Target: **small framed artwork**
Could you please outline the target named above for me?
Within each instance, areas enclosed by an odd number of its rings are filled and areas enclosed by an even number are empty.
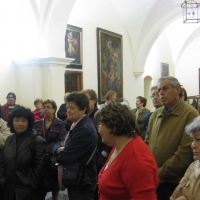
[[[68,64],[67,68],[71,66],[70,65],[72,65],[74,69],[74,65],[82,65],[82,28],[76,27],[71,25],[67,25],[67,27],[65,37],[65,49],[66,57],[68,58],[72,58],[76,59],[69,65]]]
[[[161,77],[168,76],[169,76],[169,64],[165,63],[161,63]]]
[[[117,96],[119,99],[123,99],[123,56],[122,54],[123,50],[122,35],[120,35],[116,33],[99,28],[97,28],[97,48],[98,70],[98,103],[100,104],[105,102],[105,97],[106,93],[110,90],[113,90],[117,92]]]

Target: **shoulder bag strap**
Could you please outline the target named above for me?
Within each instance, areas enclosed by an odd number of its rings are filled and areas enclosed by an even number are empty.
[[[83,170],[82,172],[83,174],[89,164],[95,153],[97,148],[97,146],[96,146],[93,152],[86,163],[83,167]]]
[[[42,119],[42,134],[45,140],[46,140],[46,137],[44,125],[44,119]]]
[[[98,146],[96,146],[93,152],[86,163],[82,168],[83,170],[82,171],[82,175],[84,173],[86,169],[94,155],[96,151],[97,147]]]
[[[93,152],[86,163],[86,166],[89,164],[95,153],[97,149],[97,146],[96,146]]]

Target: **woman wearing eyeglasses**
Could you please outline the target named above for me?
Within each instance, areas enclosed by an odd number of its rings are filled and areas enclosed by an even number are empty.
[[[42,136],[46,141],[46,148],[52,160],[54,159],[52,153],[51,154],[53,146],[63,138],[66,134],[65,126],[64,122],[57,118],[55,115],[57,108],[57,106],[54,100],[48,100],[50,99],[43,101],[43,106],[44,114],[45,118],[42,120],[36,121],[34,127],[38,133],[42,135]],[[52,198],[53,200],[57,200],[58,198],[58,190],[59,192],[58,186],[57,169],[55,168],[56,169],[51,168],[51,177],[52,179],[50,184],[52,185],[52,189],[48,189],[52,191]]]
[[[109,146],[113,146],[112,150],[106,162],[99,173],[98,177],[99,189],[99,200],[112,200],[110,199],[119,200],[134,200],[138,199],[151,200],[157,200],[156,189],[158,185],[158,175],[157,166],[154,157],[150,150],[139,135],[138,137],[138,131],[136,127],[136,124],[131,111],[129,107],[120,103],[112,103],[99,110],[97,119],[100,125],[99,132],[102,138],[102,142]]]

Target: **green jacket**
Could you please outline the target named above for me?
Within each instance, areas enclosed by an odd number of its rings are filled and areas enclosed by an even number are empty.
[[[157,163],[159,175],[160,180],[175,183],[179,183],[189,165],[193,162],[193,158],[191,146],[191,141],[190,136],[185,133],[185,127],[192,122],[194,118],[198,117],[198,112],[193,108],[185,103],[185,102],[181,100],[178,106],[168,115],[164,115],[163,111],[163,107],[159,108],[151,115],[149,123],[149,127],[145,141],[148,145],[152,151],[155,157]]]
[[[142,138],[144,139],[145,133],[144,122],[144,118],[146,114],[150,112],[150,110],[149,110],[144,107],[138,115],[137,123],[141,133]],[[137,110],[136,108],[131,111],[134,113],[134,116]]]

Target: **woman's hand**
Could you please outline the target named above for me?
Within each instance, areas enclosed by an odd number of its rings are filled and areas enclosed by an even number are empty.
[[[57,147],[56,153],[58,154],[65,148],[63,147],[59,147],[58,149]]]

